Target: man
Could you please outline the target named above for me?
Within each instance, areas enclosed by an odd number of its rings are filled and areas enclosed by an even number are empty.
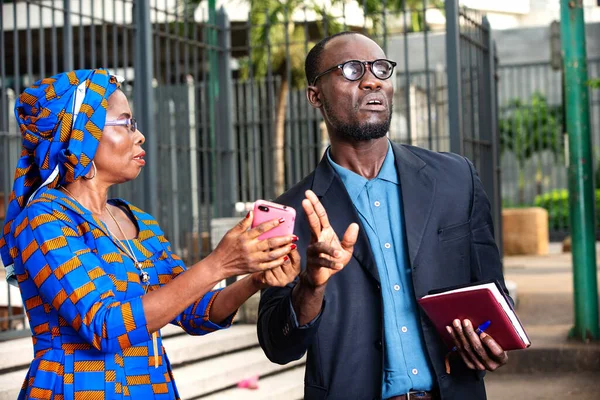
[[[385,54],[377,44],[361,34],[347,32],[324,39],[309,52],[305,66],[308,81],[307,98],[312,106],[320,109],[329,132],[331,146],[314,172],[276,201],[297,208],[296,232],[300,253],[305,255],[300,277],[287,287],[267,289],[262,293],[259,311],[258,333],[261,345],[270,361],[283,364],[300,358],[308,351],[305,381],[305,399],[484,399],[483,370],[493,370],[506,363],[506,354],[489,335],[475,333],[470,321],[455,321],[450,331],[455,339],[457,351],[451,354],[426,316],[420,312],[416,300],[434,289],[490,279],[497,279],[505,290],[499,255],[494,239],[489,203],[471,163],[461,156],[392,144],[386,137],[391,120],[393,87],[390,79],[395,63],[385,60]],[[447,356],[449,361],[450,373],[444,364]]]

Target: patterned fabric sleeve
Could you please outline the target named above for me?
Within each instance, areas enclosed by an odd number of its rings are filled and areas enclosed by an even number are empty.
[[[204,335],[220,329],[228,328],[232,323],[236,313],[233,314],[219,324],[210,321],[209,316],[211,307],[218,294],[220,293],[221,289],[209,291],[209,292],[188,307],[180,314],[171,323],[179,326],[190,335]],[[176,255],[172,253],[170,243],[163,237],[160,238],[170,257],[174,260],[175,264],[171,272],[171,279],[173,279],[187,270],[181,259]]]
[[[209,321],[210,309],[214,301],[220,290],[214,290],[207,293],[188,307],[174,319],[171,323],[179,326],[190,335],[203,335],[221,329],[228,328],[232,323],[236,313],[233,314],[219,324]],[[166,254],[164,256],[170,260],[169,270],[169,274],[159,275],[160,285],[166,284],[187,270],[181,258],[174,254],[170,243],[165,236],[158,223],[153,217],[130,203],[127,203],[137,219],[150,229],[153,235],[157,238]]]
[[[125,302],[118,302],[114,297],[115,287],[109,276],[104,273],[100,258],[92,252],[78,232],[77,226],[61,210],[52,208],[52,203],[34,201],[20,216],[13,225],[16,251],[25,271],[33,280],[41,296],[57,310],[60,315],[78,332],[80,336],[98,350],[104,352],[115,352],[149,340],[151,336],[148,331],[141,298],[137,297]]]

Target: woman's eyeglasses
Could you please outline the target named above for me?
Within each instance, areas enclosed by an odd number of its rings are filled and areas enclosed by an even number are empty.
[[[105,122],[105,126],[124,126],[128,128],[131,132],[136,132],[137,130],[137,122],[135,118],[129,118],[127,119],[122,119],[118,120],[108,121]]]
[[[320,77],[337,69],[341,69],[344,77],[351,81],[356,81],[362,78],[366,71],[367,66],[369,65],[374,76],[381,80],[385,80],[390,78],[397,63],[386,59],[376,59],[378,60],[370,61],[350,60],[335,66],[317,75],[312,82],[312,86],[314,86]]]

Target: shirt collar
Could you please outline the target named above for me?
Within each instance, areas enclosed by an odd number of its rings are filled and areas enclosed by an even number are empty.
[[[326,153],[329,162],[341,179],[344,184],[353,203],[354,203],[366,185],[370,181],[352,171],[341,166],[333,161],[330,155],[330,149],[328,148]],[[377,176],[372,181],[379,179],[387,181],[398,185],[399,183],[394,154],[392,147],[388,140],[388,149],[385,160]]]

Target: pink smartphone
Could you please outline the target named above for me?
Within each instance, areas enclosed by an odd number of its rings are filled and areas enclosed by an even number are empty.
[[[291,207],[263,200],[257,200],[254,205],[254,216],[252,226],[253,228],[265,222],[275,219],[284,218],[285,222],[267,232],[266,232],[259,236],[260,241],[266,239],[273,237],[284,236],[293,234],[296,214],[295,209]]]

